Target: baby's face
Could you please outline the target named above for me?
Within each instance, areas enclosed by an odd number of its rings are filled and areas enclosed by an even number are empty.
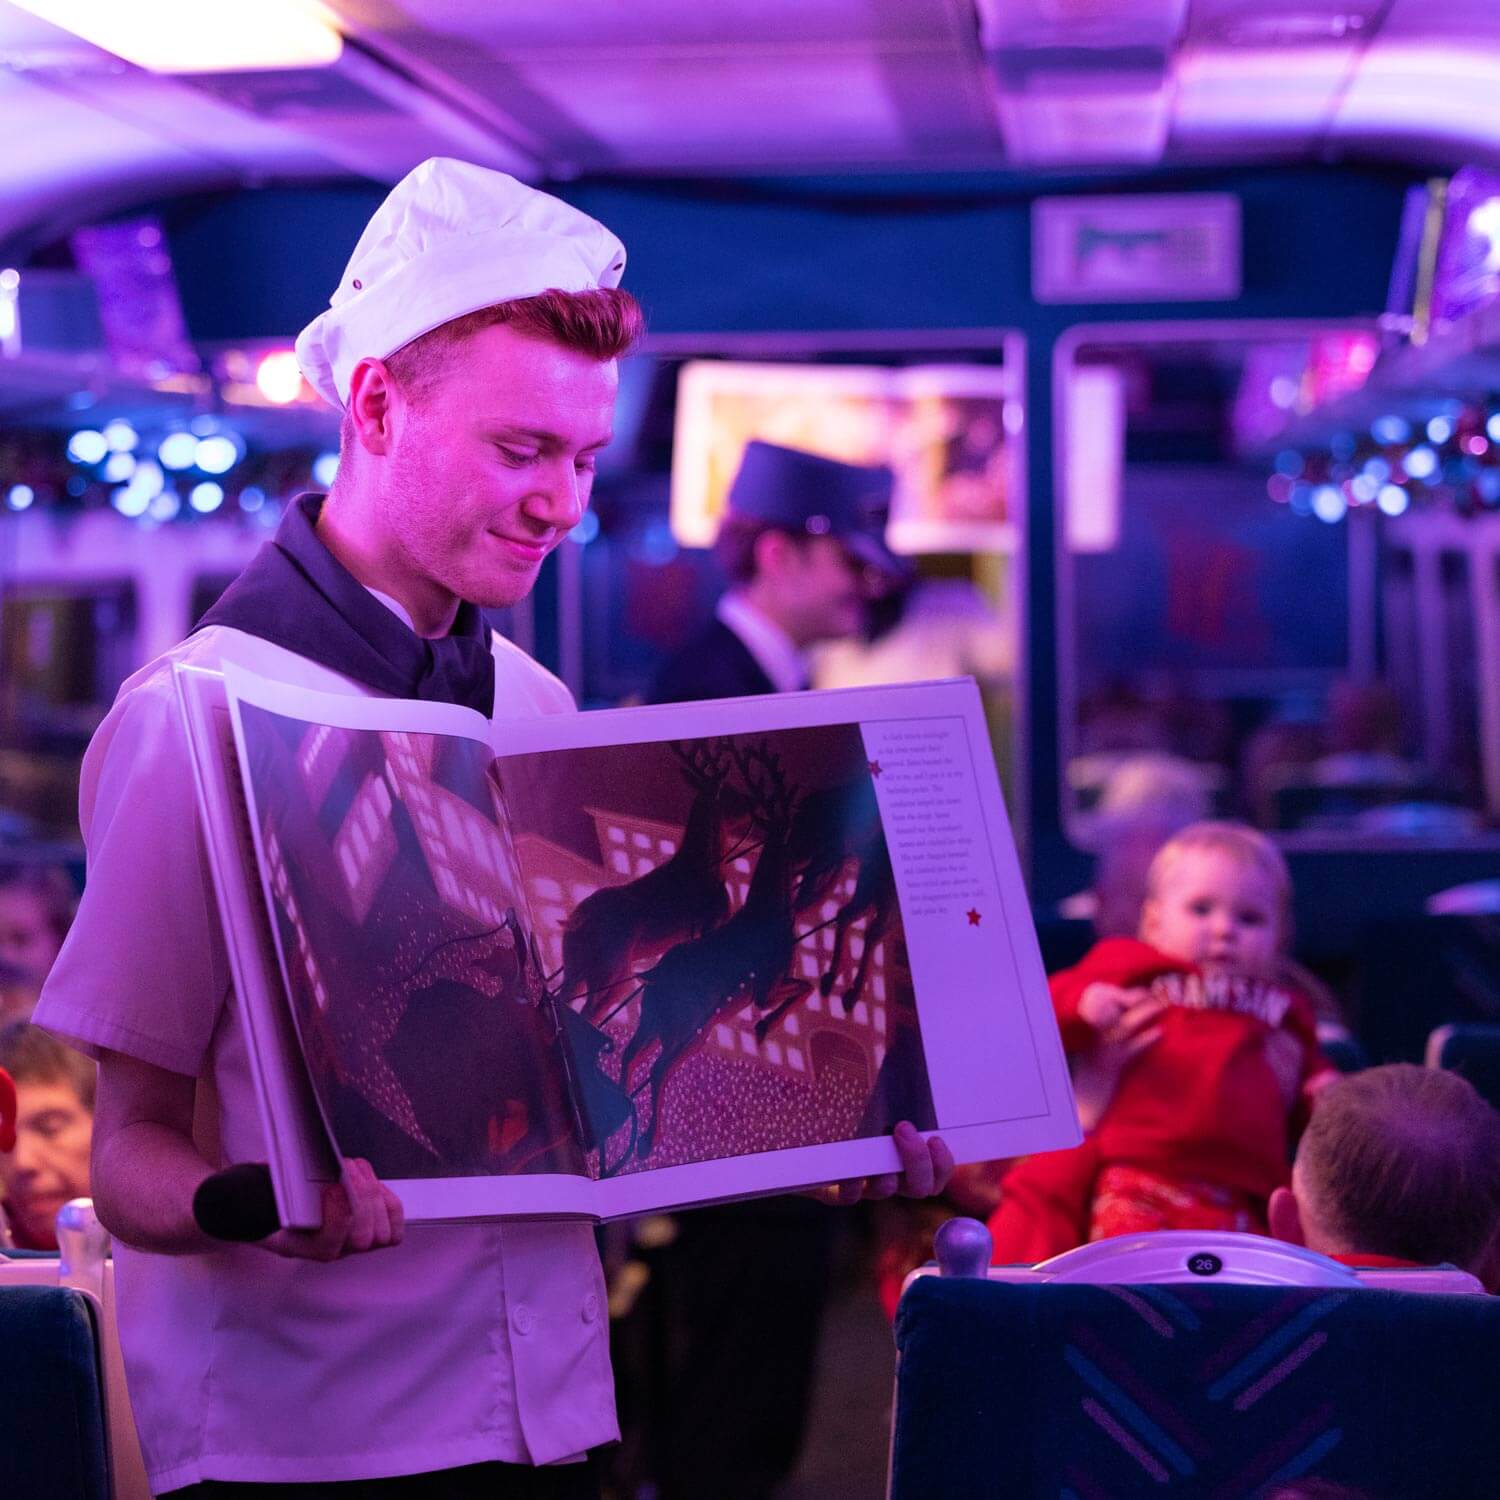
[[[1263,873],[1220,849],[1185,849],[1168,865],[1155,894],[1144,903],[1141,937],[1168,956],[1191,962],[1203,968],[1252,975],[1267,975],[1273,968],[1280,950],[1279,909],[1275,888]]]

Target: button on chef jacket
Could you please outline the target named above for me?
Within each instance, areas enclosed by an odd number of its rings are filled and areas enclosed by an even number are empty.
[[[152,1487],[157,1493],[207,1480],[292,1483],[375,1478],[494,1461],[552,1464],[618,1436],[608,1355],[603,1278],[590,1226],[580,1222],[408,1226],[403,1244],[328,1264],[286,1259],[242,1245],[172,1257],[115,1245],[118,1318],[130,1393]],[[171,672],[175,662],[215,669],[230,661],[273,680],[329,692],[374,696],[358,683],[242,631],[211,625],[130,677],[88,748],[81,772],[80,819],[88,854],[88,880],[76,920],[34,1018],[90,1055],[107,1048],[207,1082],[216,1096],[222,1161],[264,1160],[265,1148],[241,1023],[199,828],[187,744]],[[498,635],[494,640],[497,718],[572,711],[565,685]]]

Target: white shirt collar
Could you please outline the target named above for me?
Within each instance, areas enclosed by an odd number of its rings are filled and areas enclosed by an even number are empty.
[[[741,593],[731,590],[721,597],[716,607],[716,616],[741,642],[778,692],[793,692],[804,688],[808,681],[807,669],[800,651],[781,627],[752,605]]]
[[[410,629],[414,630],[414,624],[407,610],[393,597],[365,584],[367,591],[378,601],[385,606],[392,612]]]

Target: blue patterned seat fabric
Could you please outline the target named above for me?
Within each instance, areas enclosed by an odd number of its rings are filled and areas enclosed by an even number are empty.
[[[1500,1494],[1500,1299],[1360,1290],[1231,1286],[1026,1286],[926,1276],[913,1284],[901,1302],[896,1329],[899,1355],[891,1500],[1006,1500],[1129,1500],[1136,1496],[1229,1500],[1250,1496],[1339,1495],[1368,1500],[1463,1500]]]

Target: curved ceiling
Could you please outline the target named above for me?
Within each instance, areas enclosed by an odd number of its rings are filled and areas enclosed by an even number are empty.
[[[392,181],[428,154],[460,154],[535,180],[589,174],[723,175],[855,170],[1014,169],[1324,159],[1346,153],[1438,168],[1500,157],[1500,6],[1493,0],[792,0],[463,0],[323,0],[347,38],[343,57],[329,69],[167,78],[138,69],[0,0],[0,136],[25,147],[0,154],[0,240],[44,236],[135,201],[219,186],[354,175]]]

